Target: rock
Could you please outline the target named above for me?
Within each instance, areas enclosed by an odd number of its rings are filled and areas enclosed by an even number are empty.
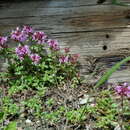
[[[25,121],[27,124],[32,124],[32,121],[28,119]]]

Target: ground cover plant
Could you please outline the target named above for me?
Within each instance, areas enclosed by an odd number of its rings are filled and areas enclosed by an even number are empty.
[[[76,130],[76,129],[103,130],[126,129],[130,129],[129,125],[130,123],[130,112],[129,107],[130,87],[128,83],[121,83],[118,85],[109,85],[105,86],[104,84],[111,74],[117,70],[121,65],[130,60],[130,57],[128,57],[122,61],[117,64],[104,75],[95,86],[87,85],[88,84],[83,85],[80,76],[78,59],[80,54],[71,54],[70,49],[68,48],[60,48],[59,44],[57,40],[50,39],[44,32],[35,30],[28,26],[23,26],[22,28],[18,27],[14,30],[13,30],[9,36],[0,36],[0,59],[5,61],[6,70],[0,72],[0,129],[5,130],[13,130],[17,129],[21,130],[34,129],[68,129],[70,128]],[[17,46],[14,48],[9,47],[10,42],[16,42]]]

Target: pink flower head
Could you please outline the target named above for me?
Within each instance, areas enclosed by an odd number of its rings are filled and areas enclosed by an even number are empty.
[[[125,83],[119,86],[116,86],[115,90],[117,93],[118,94],[122,96],[125,96],[130,97],[130,86],[128,86],[128,83]]]
[[[127,85],[129,84],[125,82],[123,85],[125,87],[129,86]]]
[[[28,26],[24,26],[22,31],[29,35],[32,34],[33,34],[34,30],[33,31],[32,27]]]
[[[27,40],[28,36],[23,30],[22,32],[18,26],[15,31],[14,29],[11,34],[11,39],[12,39],[19,42],[25,42]]]
[[[1,37],[0,35],[0,46],[1,48],[5,48],[6,47],[5,43],[7,42],[7,37]]]
[[[37,42],[39,43],[37,44],[41,44],[44,43],[47,37],[44,32],[38,31],[39,32],[35,32],[32,37],[33,37],[33,40]]]
[[[79,54],[75,54],[71,56],[73,57],[70,58],[71,63],[75,64],[77,61],[80,55]]]
[[[58,42],[59,41],[50,39],[49,38],[48,43],[51,49],[56,51],[60,50],[60,48],[58,44]]]
[[[41,58],[38,54],[31,54],[30,56],[31,60],[35,63],[34,64],[40,63],[39,62]]]
[[[130,86],[128,86],[127,89],[127,97],[130,97]]]
[[[96,105],[97,104],[93,103],[89,105],[92,107],[95,107]]]
[[[15,50],[15,51],[17,55],[20,59],[21,60],[23,60],[25,56],[30,54],[30,50],[28,45],[23,45],[25,46],[18,46]]]
[[[70,48],[64,48],[65,53],[69,53],[70,52]]]
[[[61,63],[65,63],[69,62],[69,57],[67,56],[61,56],[59,59],[60,64]]]

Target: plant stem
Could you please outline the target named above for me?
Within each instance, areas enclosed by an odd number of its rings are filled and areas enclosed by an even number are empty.
[[[121,98],[121,125],[120,123],[121,130],[123,130],[123,119],[124,107],[124,95],[122,93]]]

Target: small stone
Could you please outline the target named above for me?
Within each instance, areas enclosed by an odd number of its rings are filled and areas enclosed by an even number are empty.
[[[17,130],[24,130],[20,127],[18,127]]]
[[[79,104],[82,105],[87,103],[89,99],[89,95],[84,95],[84,98],[80,98],[79,100]]]
[[[27,124],[31,124],[32,122],[32,121],[28,119],[25,121]]]
[[[7,125],[11,122],[9,120],[5,120],[4,124]]]
[[[25,114],[23,112],[20,116],[21,118],[25,117]]]
[[[92,107],[95,107],[97,105],[93,103],[89,105]]]
[[[39,122],[41,121],[36,121],[37,124],[41,123]]]
[[[119,124],[113,129],[116,130],[124,130],[124,128],[122,129]]]
[[[84,97],[79,99],[79,104],[81,105],[85,104],[89,102],[89,103],[94,101],[94,98],[92,97],[89,96],[91,95],[84,95]]]

